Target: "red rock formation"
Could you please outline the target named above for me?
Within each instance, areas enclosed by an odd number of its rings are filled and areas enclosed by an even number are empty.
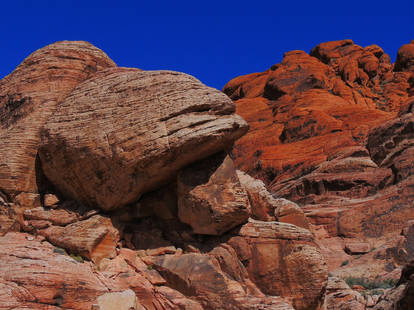
[[[178,209],[178,216],[181,222],[188,224],[192,227],[194,232],[199,234],[220,235],[241,224],[245,223],[249,216],[250,207],[247,194],[242,186],[241,186],[232,161],[226,154],[219,154],[215,156],[187,167],[180,172],[177,179]]]
[[[324,260],[318,248],[314,242],[313,236],[308,230],[289,224],[274,222],[251,221],[240,229],[239,236],[231,239],[227,242],[235,248],[240,260],[244,263],[253,282],[266,294],[282,296],[291,299],[295,309],[301,310],[310,309],[322,309],[327,278],[327,268]]]
[[[372,248],[384,246],[392,241],[396,245],[399,233],[409,219],[414,219],[414,214],[411,207],[414,194],[412,190],[413,178],[412,144],[413,70],[413,43],[405,45],[398,52],[396,64],[391,64],[390,58],[380,47],[373,45],[363,48],[348,40],[321,43],[308,54],[299,50],[286,53],[281,63],[272,66],[269,70],[232,79],[222,90],[235,101],[237,112],[249,123],[250,131],[236,143],[233,152],[238,168],[264,181],[275,197],[283,197],[300,204],[316,234],[317,241],[327,259],[330,270],[335,270],[355,252],[347,244],[365,244]]]
[[[365,310],[366,302],[361,294],[349,288],[345,281],[335,277],[330,277],[328,281],[326,299],[327,310]]]
[[[139,199],[144,193],[158,188],[172,179],[181,168],[230,146],[233,142],[247,131],[247,125],[239,116],[234,114],[235,107],[227,97],[216,90],[206,87],[193,77],[180,73],[164,71],[142,72],[138,69],[122,68],[114,68],[103,71],[81,84],[64,100],[45,126],[42,135],[42,145],[39,150],[43,170],[51,182],[66,196],[92,206],[98,206],[106,210],[122,207]]]
[[[221,93],[205,86],[192,77],[176,72],[143,72],[138,69],[118,68],[100,51],[84,42],[65,42],[52,45],[36,52],[0,83],[1,136],[0,145],[4,156],[16,151],[16,156],[1,157],[0,171],[0,309],[105,309],[176,310],[226,309],[322,310],[327,277],[326,265],[312,234],[303,212],[294,202],[273,198],[262,183],[245,175],[246,182],[240,181],[232,160],[227,154],[234,141],[248,130],[247,124],[236,114],[232,101]],[[246,224],[250,214],[271,222],[251,221]],[[28,136],[22,139],[22,131],[27,131]]]
[[[39,163],[35,161],[40,139],[40,131],[42,127],[53,113],[60,102],[74,89],[76,85],[92,76],[98,71],[107,68],[116,66],[114,62],[103,52],[89,43],[80,41],[62,41],[47,46],[35,52],[28,57],[10,74],[0,81],[0,139],[1,143],[0,152],[0,190],[11,198],[22,192],[37,192],[38,188],[36,183],[42,181],[35,177],[39,170]]]

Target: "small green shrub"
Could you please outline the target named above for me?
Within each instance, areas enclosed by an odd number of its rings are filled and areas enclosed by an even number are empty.
[[[70,254],[70,257],[76,261],[80,263],[83,263],[84,262],[84,258],[82,256],[73,254]]]
[[[347,260],[346,260],[341,263],[341,267],[348,265],[349,261]]]
[[[383,295],[384,293],[384,291],[380,289],[374,289],[369,291],[369,295]]]
[[[153,265],[147,265],[147,269],[149,270],[153,270]]]
[[[396,283],[396,280],[392,279],[376,280],[370,280],[366,278],[360,277],[361,278],[355,277],[348,277],[343,280],[348,284],[348,286],[352,287],[354,285],[359,285],[363,287],[368,290],[380,289],[385,289],[394,287]]]

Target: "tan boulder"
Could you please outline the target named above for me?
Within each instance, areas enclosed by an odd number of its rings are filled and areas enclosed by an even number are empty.
[[[360,293],[349,288],[345,281],[335,277],[329,277],[327,286],[326,291],[326,310],[365,310],[365,300]]]
[[[352,241],[350,242],[346,242],[345,245],[345,249],[344,247],[345,252],[351,255],[355,255],[368,253],[371,249],[370,243]]]
[[[113,309],[122,310],[132,310],[130,309],[139,310],[144,310],[145,308],[141,305],[140,305],[134,292],[131,289],[120,292],[116,292],[106,293],[102,295],[97,298],[97,305],[91,309],[102,310],[115,310]]]
[[[275,217],[277,221],[285,223],[289,223],[306,229],[310,229],[310,224],[303,210],[299,206],[299,205],[293,202],[283,198],[276,199],[277,207],[275,210]]]
[[[221,153],[194,164],[183,169],[179,174],[177,180],[178,214],[180,221],[191,226],[194,232],[199,234],[216,235],[220,235],[236,226],[246,222],[249,216],[250,207],[247,194],[241,185],[233,165],[233,161],[225,154]]]
[[[59,200],[57,196],[53,194],[45,194],[43,198],[43,205],[46,207],[52,208],[56,208],[58,203],[59,203]]]
[[[87,79],[102,69],[117,66],[104,52],[87,42],[81,41],[62,41],[47,46],[38,50],[25,59],[13,72],[0,81],[0,189],[12,197],[21,192],[36,192],[43,181],[39,176],[40,168],[39,163],[36,159],[37,150],[39,146],[41,128],[53,114],[59,102],[65,98],[77,84]]]
[[[219,91],[205,86],[193,77],[182,73],[166,71],[150,71],[142,72],[138,69],[114,68],[99,73],[89,80],[82,83],[60,104],[58,109],[49,120],[42,133],[42,143],[39,152],[43,170],[50,181],[65,195],[89,205],[98,206],[106,210],[114,209],[138,200],[143,193],[156,189],[169,180],[182,168],[195,161],[208,156],[228,147],[248,130],[248,126],[240,117],[234,114],[235,108],[231,100]]]

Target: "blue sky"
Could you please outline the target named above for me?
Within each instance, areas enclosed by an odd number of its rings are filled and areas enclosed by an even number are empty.
[[[69,1],[23,1],[2,1],[0,12],[1,39],[0,58],[0,77],[7,75],[26,57],[35,50],[53,42],[63,40],[86,40],[101,48],[120,66],[136,67],[146,70],[166,69],[180,71],[193,75],[209,86],[221,89],[227,81],[239,75],[262,71],[281,61],[284,52],[296,49],[308,51],[320,42],[350,38],[360,45],[378,44],[394,59],[400,46],[414,39],[414,5],[407,1],[370,2],[366,1],[270,1],[153,1]]]

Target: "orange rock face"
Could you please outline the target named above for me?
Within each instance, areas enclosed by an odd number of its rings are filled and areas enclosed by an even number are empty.
[[[191,76],[171,71],[143,71],[131,68],[119,68],[99,50],[85,42],[60,42],[35,52],[11,74],[0,82],[1,139],[0,184],[0,309],[95,309],[180,310],[223,309],[316,310],[323,309],[327,279],[327,268],[302,209],[296,204],[285,199],[274,199],[261,181],[237,173],[232,158],[227,155],[235,140],[248,131],[247,123],[235,113],[235,105],[225,94],[204,85]],[[291,86],[275,84],[274,88]],[[251,216],[265,221],[249,220]]]
[[[292,177],[299,177],[343,150],[364,144],[370,128],[394,117],[402,104],[408,97],[407,90],[410,76],[408,72],[393,72],[389,57],[377,46],[370,46],[363,48],[354,44],[349,40],[323,43],[314,48],[309,55],[302,51],[294,51],[286,53],[282,62],[259,74],[253,74],[231,80],[222,90],[236,102],[237,111],[250,125],[250,132],[237,142],[234,151],[237,165],[254,176],[259,176],[272,186]]]
[[[302,51],[287,52],[281,63],[274,65],[267,71],[235,78],[222,89],[235,101],[237,112],[249,123],[250,131],[236,143],[233,152],[237,168],[264,181],[274,197],[285,198],[298,203],[309,221],[328,264],[330,270],[347,269],[339,265],[354,255],[370,255],[368,252],[389,242],[397,243],[399,233],[409,219],[413,219],[412,202],[414,197],[413,182],[412,138],[414,134],[412,125],[414,72],[413,61],[413,42],[402,46],[398,52],[396,64],[392,64],[388,55],[377,45],[361,47],[348,40],[321,43],[308,54]],[[401,264],[396,262],[387,272]]]

